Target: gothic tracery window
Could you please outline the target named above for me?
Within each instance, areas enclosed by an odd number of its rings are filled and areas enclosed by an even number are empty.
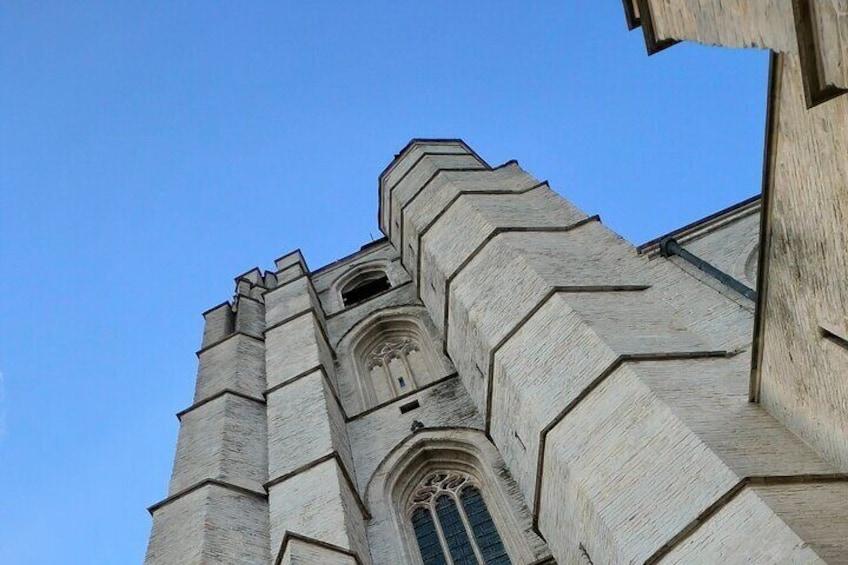
[[[352,337],[350,348],[352,354],[354,369],[362,399],[362,406],[366,409],[414,391],[444,376],[446,372],[431,338],[418,317],[407,313],[389,313],[380,316],[367,324]]]
[[[420,346],[408,336],[404,336],[388,339],[373,349],[366,360],[367,367],[373,378],[379,379],[383,378],[388,382],[395,395],[400,394],[416,387],[414,372],[414,365],[418,366],[417,359],[413,359],[413,353],[420,353]]]
[[[477,483],[471,476],[457,472],[435,472],[427,476],[413,493],[408,505],[407,511],[424,565],[509,565],[511,562]]]

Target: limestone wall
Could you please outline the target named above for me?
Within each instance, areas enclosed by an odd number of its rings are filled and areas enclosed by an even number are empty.
[[[767,285],[763,303],[762,356],[759,372],[759,398],[764,407],[823,454],[841,470],[848,471],[848,382],[844,377],[848,372],[848,349],[822,334],[823,327],[844,339],[848,337],[848,194],[848,98],[842,96],[809,110],[805,106],[797,57],[780,57],[772,168],[773,172],[768,262],[765,274]]]
[[[548,223],[536,213],[532,199],[514,198],[534,182],[527,178],[513,192],[447,200],[446,209],[421,221],[408,216],[416,208],[403,198],[431,200],[431,192],[445,188],[424,180],[419,188],[407,187],[419,165],[430,171],[449,160],[433,147],[431,156],[418,154],[405,179],[393,185],[382,179],[382,191],[403,190],[381,199],[392,203],[393,217],[383,211],[391,242],[418,242],[421,262],[414,250],[401,256],[416,280],[431,317],[445,316],[446,347],[487,428],[536,518],[537,525],[560,563],[577,562],[587,554],[596,562],[655,562],[665,557],[704,522],[703,515],[723,506],[751,476],[828,476],[834,469],[774,421],[762,408],[747,403],[747,363],[752,312],[662,259],[648,259],[594,220],[564,205],[543,207],[560,221]],[[481,243],[460,247],[447,243],[459,238],[429,239],[414,231],[424,225],[432,235],[442,224],[463,223],[463,237]],[[446,281],[441,301],[424,298],[428,280]],[[454,176],[453,194],[460,194],[468,177],[491,175],[489,170]],[[758,519],[779,523],[784,518],[763,507]],[[710,543],[732,552],[723,534],[712,537]],[[451,217],[451,208],[465,206],[460,218]],[[407,156],[402,153],[394,167],[401,167]]]
[[[259,288],[249,282],[239,281],[234,304],[226,303],[205,313],[207,324],[200,353],[194,404],[178,414],[181,424],[168,497],[151,507],[153,526],[145,560],[146,565],[184,565],[214,562],[263,565],[270,562],[268,501],[264,485],[268,478],[266,411],[264,398],[265,382],[264,304],[257,297]]]

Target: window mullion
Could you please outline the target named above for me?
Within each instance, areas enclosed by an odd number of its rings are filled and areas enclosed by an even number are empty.
[[[383,371],[385,377],[388,383],[389,391],[392,395],[392,399],[397,396],[397,388],[396,388],[389,364],[390,364],[390,360],[387,362],[384,358],[381,362],[381,367]]]
[[[414,377],[408,358],[408,353],[404,353],[400,358],[406,373],[408,379],[412,388],[417,388],[417,383]]]
[[[456,492],[452,492],[454,499],[464,526],[468,535],[468,538],[477,560],[480,565],[485,565],[485,561],[483,557],[482,552],[477,543],[476,537],[469,520],[466,514],[464,506],[458,495]]]
[[[443,554],[448,565],[455,565],[443,530],[442,529],[438,516],[435,510],[435,504],[434,506],[435,496],[429,506],[429,510],[431,514],[442,549]]]

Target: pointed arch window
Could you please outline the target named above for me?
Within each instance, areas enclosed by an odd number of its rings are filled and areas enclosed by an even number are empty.
[[[369,408],[411,392],[445,375],[445,371],[431,338],[417,317],[405,314],[389,314],[378,318],[364,327],[351,341],[351,350],[364,408]]]
[[[342,301],[344,307],[349,307],[364,301],[385,291],[391,288],[391,284],[385,271],[381,269],[370,269],[356,274],[347,281],[340,290]]]
[[[407,511],[415,536],[423,565],[511,565],[510,559],[481,493],[480,487],[471,476],[457,472],[434,472],[427,476],[413,493],[408,506]]]
[[[415,371],[414,367],[419,366],[420,347],[418,343],[409,336],[401,336],[387,339],[372,350],[367,359],[367,369],[373,373],[378,372],[389,383],[395,395],[398,395],[409,390],[416,388]]]

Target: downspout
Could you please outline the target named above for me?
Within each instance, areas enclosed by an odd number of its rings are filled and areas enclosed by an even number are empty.
[[[693,265],[708,275],[747,298],[755,302],[757,299],[757,295],[756,291],[750,288],[738,280],[690,252],[680,245],[678,241],[672,237],[665,237],[659,243],[660,254],[664,257],[677,256]]]

